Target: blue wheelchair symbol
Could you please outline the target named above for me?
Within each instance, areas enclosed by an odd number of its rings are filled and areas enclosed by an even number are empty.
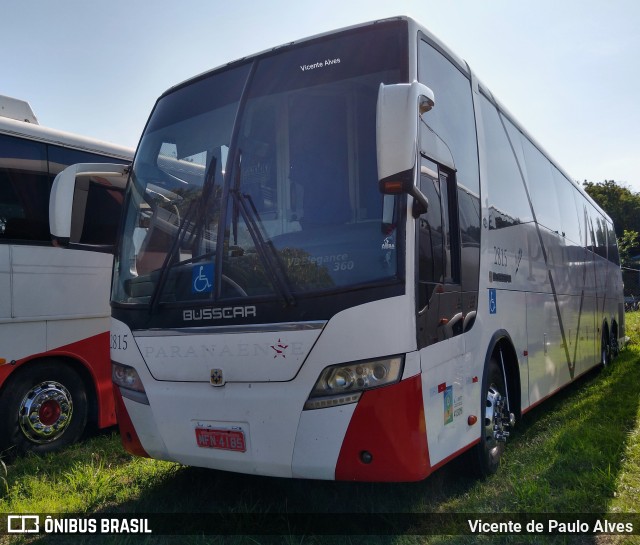
[[[192,270],[192,293],[211,293],[213,286],[214,266],[212,263],[202,265],[194,266]]]
[[[489,308],[490,314],[496,314],[497,310],[497,298],[496,289],[492,288],[490,289],[489,290]]]

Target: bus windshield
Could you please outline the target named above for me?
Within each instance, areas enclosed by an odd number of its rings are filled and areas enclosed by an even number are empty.
[[[279,299],[287,306],[308,295],[398,279],[401,240],[396,234],[400,213],[394,197],[380,194],[377,182],[375,122],[376,102],[380,83],[398,83],[404,76],[404,43],[394,28],[386,26],[308,42],[208,74],[168,92],[158,101],[141,141],[129,184],[124,231],[114,277],[113,302],[147,305],[254,298]]]

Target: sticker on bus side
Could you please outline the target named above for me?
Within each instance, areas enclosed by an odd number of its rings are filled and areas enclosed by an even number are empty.
[[[489,308],[490,314],[496,314],[497,312],[497,296],[496,289],[494,288],[490,288],[489,291]]]
[[[444,426],[453,422],[453,386],[447,386],[444,392]]]

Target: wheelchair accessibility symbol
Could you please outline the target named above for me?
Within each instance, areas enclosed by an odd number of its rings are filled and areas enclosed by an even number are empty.
[[[490,314],[496,314],[497,310],[497,300],[496,289],[492,288],[490,289],[489,290],[489,308]]]
[[[195,266],[192,270],[192,293],[210,293],[213,287],[214,265],[212,264],[207,264]]]

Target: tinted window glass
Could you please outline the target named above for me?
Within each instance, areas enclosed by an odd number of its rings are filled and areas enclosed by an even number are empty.
[[[474,114],[470,83],[466,76],[438,51],[424,41],[420,41],[419,80],[433,90],[435,98],[435,107],[422,118],[436,134],[444,141],[451,151],[457,170],[456,175],[458,184],[463,185],[475,193],[479,193],[478,158]]]
[[[7,240],[46,241],[50,240],[48,220],[48,209],[50,185],[47,170],[45,145],[23,139],[0,135],[0,238]]]
[[[596,238],[596,252],[600,257],[607,258],[607,229],[605,221],[599,213],[595,211],[595,216],[593,224],[595,232]]]
[[[551,230],[560,233],[561,231],[560,213],[558,205],[558,196],[551,163],[528,139],[523,138],[522,143],[526,163],[527,181],[530,195],[537,222]]]
[[[116,187],[105,178],[99,176],[77,177],[76,188],[74,196],[74,211],[78,211],[83,224],[80,224],[78,218],[74,218],[72,225],[71,241],[92,245],[115,245],[122,208],[124,188]]]
[[[614,229],[612,224],[607,223],[607,230],[608,252],[608,259],[618,266],[620,264],[618,247]]]
[[[461,252],[461,279],[463,291],[477,291],[479,279],[480,241],[480,203],[478,195],[471,192],[464,187],[458,186],[458,193],[459,221],[460,232]]]
[[[48,151],[49,171],[52,180],[60,172],[65,168],[70,165],[78,163],[124,163],[129,162],[123,159],[118,159],[84,151],[71,149],[48,145]]]
[[[418,223],[418,242],[419,258],[418,268],[420,288],[419,301],[420,308],[424,307],[431,299],[435,286],[444,282],[447,268],[445,246],[445,229],[443,225],[442,194],[438,166],[434,163],[423,158],[421,162],[420,183],[421,190],[429,201],[430,205],[427,213],[420,216]]]
[[[489,227],[494,229],[507,227],[532,221],[531,211],[522,178],[511,145],[499,116],[496,108],[481,94],[480,100],[484,131],[487,176],[488,174]]]
[[[160,99],[142,139],[131,177],[128,213],[123,237],[121,265],[115,276],[115,300],[148,302],[151,294],[159,303],[240,298],[289,299],[314,292],[334,290],[381,281],[397,283],[403,253],[398,246],[403,242],[397,231],[402,222],[393,219],[394,204],[378,190],[375,124],[377,98],[380,84],[406,81],[407,47],[406,25],[393,23],[320,39],[256,58],[253,62],[221,72],[215,72],[179,88]],[[167,273],[160,276],[154,272],[165,265]]]
[[[461,265],[456,266],[454,258],[450,268],[452,277],[461,282],[463,291],[477,291],[478,281],[480,228],[479,181],[478,157],[475,120],[470,81],[462,72],[439,51],[421,39],[419,54],[419,80],[434,91],[436,107],[422,117],[423,121],[443,142],[450,153],[456,168],[455,177],[457,192],[452,187],[448,197],[452,202],[457,201],[460,236],[460,249],[453,248],[451,256],[457,259],[460,255]],[[421,150],[429,156],[429,148],[423,146]],[[430,141],[421,137],[421,143]],[[461,279],[456,278],[461,272]]]
[[[579,244],[581,240],[581,232],[577,206],[575,199],[575,189],[569,180],[556,168],[552,167],[553,176],[555,183],[558,196],[559,209],[561,208],[562,212],[560,216],[562,232],[566,238],[575,243]]]
[[[591,251],[595,253],[597,249],[596,236],[595,232],[597,223],[596,224],[595,211],[591,205],[587,204],[586,209],[587,235],[586,239],[587,241],[587,248]]]

